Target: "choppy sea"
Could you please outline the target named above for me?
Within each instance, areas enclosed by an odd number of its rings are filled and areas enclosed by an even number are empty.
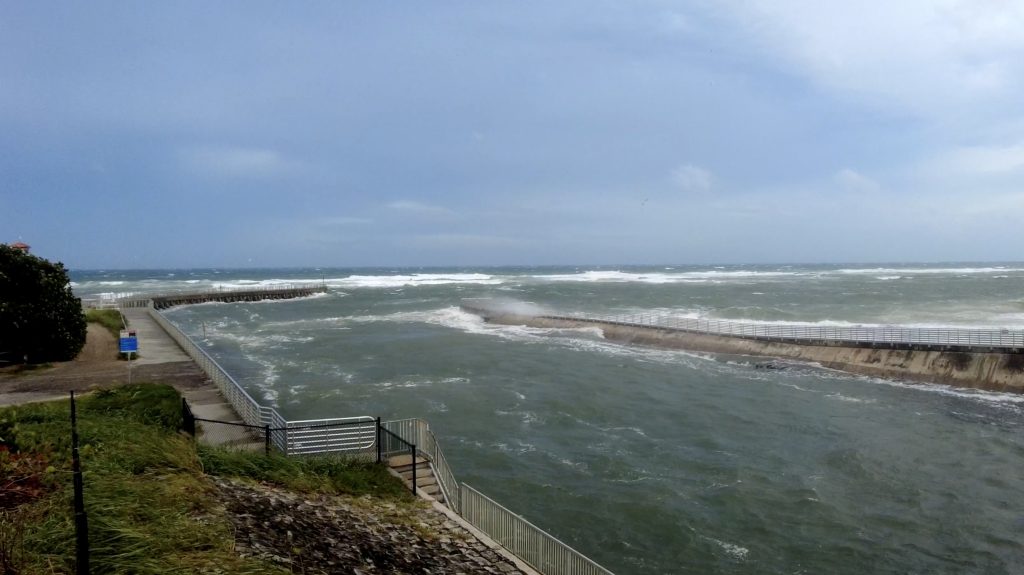
[[[186,306],[166,312],[254,394],[292,419],[361,415],[428,419],[460,481],[469,483],[618,574],[678,573],[779,574],[949,573],[1024,574],[1024,396],[854,376],[796,363],[779,370],[758,369],[756,359],[627,346],[604,341],[598,329],[551,329],[490,325],[458,308],[462,298],[498,298],[563,312],[644,313],[776,323],[1024,328],[1024,263],[704,266],[423,269],[304,269],[72,271],[73,289],[81,298],[322,282],[331,289],[325,294],[299,300]]]

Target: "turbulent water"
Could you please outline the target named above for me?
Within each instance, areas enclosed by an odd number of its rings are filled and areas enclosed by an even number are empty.
[[[73,273],[75,293],[83,297],[272,285],[289,282],[326,281],[330,293],[300,300],[181,307],[166,314],[208,350],[255,395],[291,419],[361,415],[428,419],[459,479],[479,489],[619,574],[674,573],[1024,573],[1024,397],[852,376],[800,364],[781,370],[757,369],[757,360],[617,345],[603,340],[598,329],[565,330],[489,325],[458,308],[461,298],[488,297],[564,312],[621,313],[653,312],[703,318],[838,325],[860,324],[1024,328],[1024,264],[931,265],[511,268],[426,270],[354,269],[97,271]]]

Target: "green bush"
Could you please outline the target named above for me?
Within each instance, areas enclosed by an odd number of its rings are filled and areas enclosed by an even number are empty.
[[[0,359],[6,362],[40,363],[73,359],[84,346],[86,335],[86,323],[80,300],[72,293],[68,276],[62,263],[54,263],[0,243]]]

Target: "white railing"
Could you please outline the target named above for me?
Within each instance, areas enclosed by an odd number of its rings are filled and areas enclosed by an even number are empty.
[[[219,390],[246,424],[271,428],[271,442],[285,455],[302,455],[340,453],[364,453],[374,450],[376,438],[376,420],[368,416],[292,421],[285,420],[274,408],[261,405],[239,385],[237,381],[189,337],[154,308],[150,307],[149,314],[181,347],[211,379]]]
[[[105,298],[101,297],[97,298],[93,298],[81,298],[81,304],[84,309],[117,309],[120,307],[117,298]]]
[[[271,408],[266,408],[262,406],[253,398],[211,357],[176,326],[166,319],[159,311],[150,306],[149,314],[178,344],[208,376],[246,424],[257,426],[268,425],[273,416],[281,417]]]
[[[430,462],[433,472],[447,504],[452,509],[459,513],[457,496],[458,484],[450,467],[435,437],[426,421],[421,419],[406,419],[385,422],[381,423],[383,427],[410,443],[414,444],[419,452],[423,453]]]
[[[370,452],[375,448],[377,437],[377,424],[376,419],[366,416],[357,417],[296,421],[288,421],[285,426],[286,447],[283,451],[290,455],[316,454],[346,452]]]
[[[520,516],[512,512],[463,482],[460,487],[460,513],[463,518],[544,575],[613,575],[609,571]]]
[[[613,575],[603,568],[562,542],[467,485],[457,482],[438,443],[427,422],[419,418],[382,422],[380,426],[413,445],[429,460],[447,505],[471,524],[544,575]],[[260,405],[211,357],[158,311],[150,306],[149,314],[207,374],[247,424],[270,428],[271,441],[278,450],[287,455],[338,454],[365,454],[375,451],[379,437],[376,419],[367,416],[293,421],[286,420],[273,408]]]
[[[1003,329],[915,328],[895,326],[818,326],[775,324],[757,324],[725,320],[681,318],[665,314],[641,314],[609,315],[585,314],[537,316],[544,318],[606,323],[630,326],[647,327],[758,339],[844,343],[851,344],[891,344],[1018,349],[1024,348],[1024,331]]]

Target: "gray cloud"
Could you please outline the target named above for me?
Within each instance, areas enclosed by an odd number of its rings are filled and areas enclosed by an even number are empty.
[[[277,151],[259,148],[202,146],[184,150],[179,154],[186,169],[200,175],[234,178],[261,178],[284,175],[297,169],[298,164],[285,158]]]
[[[138,11],[102,1],[83,5],[12,4],[0,20],[0,229],[14,230],[39,251],[77,267],[195,265],[347,265],[843,260],[1015,258],[1024,239],[1022,191],[1024,115],[1024,6],[1017,2],[928,2],[807,3],[796,0],[699,2],[557,3],[320,4],[299,11],[259,3],[244,11],[218,4],[159,3]],[[139,234],[126,244],[117,230],[94,230],[112,204]]]

